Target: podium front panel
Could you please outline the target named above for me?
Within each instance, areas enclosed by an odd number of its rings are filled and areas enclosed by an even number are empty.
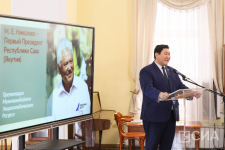
[[[211,93],[206,90],[208,89],[197,88],[195,89],[187,89],[175,91],[175,92],[171,94],[170,100],[174,102],[174,101],[178,101],[179,116],[179,120],[176,124],[176,128],[174,140],[172,148],[172,150],[180,149],[183,150],[190,149],[209,148],[214,148],[213,141],[214,139],[214,142],[218,147],[219,139],[215,139],[215,136],[212,141],[211,138],[212,137],[216,135],[212,135],[216,132],[206,133],[211,131],[206,131],[202,130],[202,127],[205,121],[207,123],[210,118],[211,117],[216,119],[216,115],[212,115],[216,113],[211,113],[211,111],[215,111],[214,104],[214,93]],[[195,97],[198,93],[202,94],[200,98]],[[207,147],[206,147],[205,143],[209,143]],[[164,101],[160,101],[161,104]],[[209,134],[209,136],[206,135]],[[209,111],[204,111],[207,110]]]

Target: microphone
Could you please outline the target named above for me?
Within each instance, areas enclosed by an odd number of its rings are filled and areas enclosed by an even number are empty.
[[[186,77],[186,76],[175,69],[173,69],[173,72],[178,74],[182,76],[184,78],[190,79]]]

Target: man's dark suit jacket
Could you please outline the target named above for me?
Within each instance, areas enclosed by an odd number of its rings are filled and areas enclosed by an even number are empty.
[[[171,93],[179,89],[185,89],[189,88],[185,86],[181,81],[177,74],[173,72],[173,68],[166,65],[166,69],[170,84],[170,88],[169,90],[169,85],[166,79],[154,61],[153,63],[143,68],[140,72],[140,81],[141,87],[143,94],[143,99],[141,115],[141,119],[150,122],[165,122],[169,120],[171,113],[171,109],[173,104],[174,114],[177,122],[178,120],[179,122],[179,110],[178,106],[179,104],[177,100],[169,101],[160,101],[158,104],[158,97],[160,92],[164,92]]]

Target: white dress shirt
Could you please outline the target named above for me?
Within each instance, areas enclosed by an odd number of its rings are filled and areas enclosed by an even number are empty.
[[[162,68],[162,66],[157,63],[154,61],[155,63],[158,67],[164,76],[164,74]],[[167,76],[168,77],[166,69],[166,66],[163,66],[165,67],[165,71]]]
[[[73,80],[73,82],[69,93],[66,91],[62,83],[62,79],[61,81],[58,85],[53,91],[51,95],[48,100],[47,107],[45,122],[47,122],[64,119],[68,118],[82,115],[89,114],[91,110],[91,106],[90,97],[87,84],[80,78],[74,75]]]

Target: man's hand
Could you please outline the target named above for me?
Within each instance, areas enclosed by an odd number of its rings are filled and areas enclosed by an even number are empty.
[[[159,95],[159,97],[163,100],[167,100],[169,96],[170,95],[166,92],[161,92]]]
[[[201,97],[202,93],[198,92],[193,95],[197,98],[197,99]]]

